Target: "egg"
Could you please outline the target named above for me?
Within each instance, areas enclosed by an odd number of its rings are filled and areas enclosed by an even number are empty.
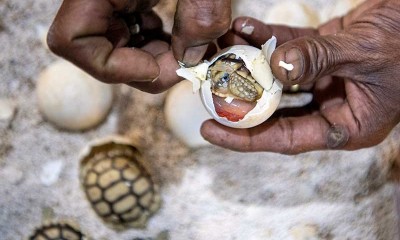
[[[169,90],[165,101],[164,112],[167,126],[174,135],[187,146],[191,148],[196,148],[210,145],[210,143],[201,136],[200,131],[202,123],[207,120],[212,118],[204,107],[201,100],[199,93],[192,93],[192,84],[188,81],[182,81]]]
[[[251,46],[243,45],[236,45],[225,49],[220,52],[210,61],[206,61],[196,66],[186,69],[182,63],[181,68],[176,71],[178,75],[192,82],[194,92],[199,91],[204,105],[207,110],[214,119],[223,125],[234,128],[250,128],[259,125],[268,119],[278,107],[282,93],[282,85],[272,74],[270,66],[270,58],[276,46],[276,38],[272,37],[259,49]]]
[[[36,89],[38,105],[40,111],[45,119],[59,128],[72,131],[78,131],[90,129],[100,124],[108,115],[112,106],[113,100],[113,90],[112,86],[101,82],[95,79],[71,63],[64,60],[58,60],[50,65],[41,72],[38,78]]]
[[[320,18],[317,11],[309,4],[311,3],[296,1],[283,1],[273,6],[268,10],[263,18],[263,22],[269,24],[283,25],[287,25],[295,27],[318,27],[321,23]]]

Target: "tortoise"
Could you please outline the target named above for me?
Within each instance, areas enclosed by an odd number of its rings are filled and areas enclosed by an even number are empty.
[[[211,82],[211,92],[220,97],[231,97],[242,100],[250,102],[254,102],[261,98],[264,89],[251,75],[250,71],[246,68],[245,64],[242,59],[238,58],[236,55],[231,53],[231,54],[224,55],[211,65],[208,70],[207,77]]]
[[[143,157],[135,146],[128,140],[117,136],[113,136],[93,142],[85,149],[81,161],[80,179],[84,191],[95,212],[108,224],[116,230],[122,230],[128,228],[144,228],[148,220],[161,206],[161,198],[159,192],[159,186],[153,180],[149,172],[142,163]]]
[[[55,223],[51,223],[45,224],[35,230],[35,231],[29,238],[29,240],[86,240],[90,239],[86,237],[75,224],[65,223],[61,222],[57,223],[53,222]]]

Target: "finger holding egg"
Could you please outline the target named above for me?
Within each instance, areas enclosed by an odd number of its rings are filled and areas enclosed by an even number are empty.
[[[220,52],[210,61],[206,61],[192,68],[186,68],[183,66],[177,70],[177,74],[192,82],[194,92],[200,90],[200,94],[204,105],[213,118],[220,123],[226,126],[236,128],[250,128],[258,125],[265,121],[271,116],[278,106],[282,93],[282,85],[278,80],[273,77],[271,69],[269,65],[271,56],[276,46],[276,38],[272,37],[259,49],[251,46],[241,45],[236,45],[225,49]]]

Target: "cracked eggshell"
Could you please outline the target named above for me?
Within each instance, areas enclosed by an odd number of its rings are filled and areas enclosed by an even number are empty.
[[[225,49],[220,52],[209,62],[208,61],[191,68],[185,68],[183,67],[177,70],[178,75],[185,78],[193,83],[193,91],[200,90],[202,101],[207,110],[216,121],[226,126],[236,128],[250,128],[258,125],[267,120],[277,108],[282,94],[282,85],[278,80],[274,78],[269,64],[272,53],[275,49],[276,45],[276,38],[272,37],[260,49],[250,46],[242,45],[238,45]],[[211,82],[205,78],[209,67],[222,56],[232,53],[241,58],[245,64],[247,68],[251,73],[253,77],[264,89],[262,96],[257,102],[256,106],[241,120],[234,122],[230,121],[224,117],[221,117],[216,113],[212,96],[211,87]]]
[[[72,64],[63,60],[59,60],[43,70],[39,76],[37,84],[37,95],[39,108],[44,117],[59,128],[70,130],[85,130],[94,127],[104,120],[108,114],[113,102],[113,90],[111,85],[100,82]]]

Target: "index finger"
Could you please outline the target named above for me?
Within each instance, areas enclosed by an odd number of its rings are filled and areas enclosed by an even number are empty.
[[[177,6],[172,33],[172,49],[176,59],[190,66],[198,64],[206,52],[208,44],[209,43],[226,33],[231,23],[231,0],[179,0]]]
[[[77,65],[98,79],[105,82],[112,83],[126,83],[134,81],[143,81],[155,79],[159,75],[160,69],[152,55],[139,49],[123,47],[115,49],[113,45],[105,36],[115,11],[132,11],[138,9],[142,10],[150,8],[158,1],[150,0],[151,1],[132,0],[65,0],[61,6],[49,31],[48,38],[48,42],[49,46],[52,51]]]

